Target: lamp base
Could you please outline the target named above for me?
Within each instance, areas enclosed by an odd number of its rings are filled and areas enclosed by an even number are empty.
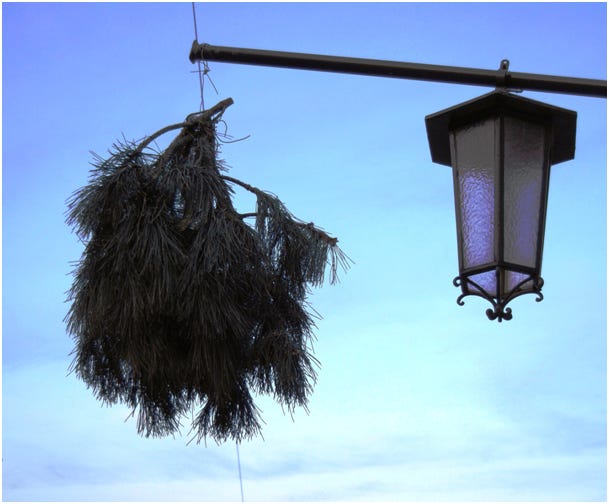
[[[453,284],[462,289],[462,294],[456,299],[457,303],[461,306],[465,304],[463,298],[470,295],[481,297],[492,303],[493,307],[486,310],[486,314],[489,320],[496,320],[501,323],[504,320],[511,320],[513,316],[511,308],[506,305],[515,298],[524,294],[537,294],[536,302],[543,301],[543,295],[541,292],[544,282],[542,278],[538,276],[528,276],[507,293],[501,293],[502,289],[498,289],[498,295],[494,296],[466,275],[460,275],[453,280]],[[497,272],[499,278],[500,271]],[[527,288],[523,288],[526,284]]]

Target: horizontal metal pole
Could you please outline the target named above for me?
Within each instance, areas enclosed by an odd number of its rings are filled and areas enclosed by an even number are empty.
[[[311,54],[240,48],[199,44],[194,41],[190,53],[190,61],[214,61],[287,68],[417,80],[529,90],[607,98],[607,81],[603,80],[511,72],[504,70],[491,70],[368,59]]]

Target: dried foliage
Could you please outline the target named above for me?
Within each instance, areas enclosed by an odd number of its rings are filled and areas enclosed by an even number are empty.
[[[144,436],[165,436],[179,431],[181,418],[197,407],[192,424],[193,439],[240,440],[259,434],[261,418],[251,394],[270,394],[291,412],[297,406],[306,407],[316,376],[317,362],[310,349],[314,324],[306,302],[309,286],[321,286],[329,263],[331,284],[336,281],[337,266],[347,269],[349,260],[337,246],[337,240],[318,228],[294,218],[278,198],[227,175],[220,160],[216,126],[231,98],[202,113],[190,115],[184,123],[166,127],[139,144],[124,141],[114,145],[107,159],[95,158],[89,184],[74,193],[68,202],[67,222],[86,245],[76,268],[68,299],[72,303],[65,322],[75,341],[73,370],[105,404],[125,403],[138,412],[137,431]],[[256,195],[256,212],[239,215],[231,201],[235,184]],[[159,136],[177,128],[182,130],[163,152],[153,152],[148,146]]]

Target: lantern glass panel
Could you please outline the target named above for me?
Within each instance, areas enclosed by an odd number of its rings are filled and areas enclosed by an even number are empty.
[[[517,292],[530,290],[533,287],[534,283],[531,279],[531,275],[523,273],[512,271],[507,270],[505,273],[504,289],[503,287],[501,295],[504,296],[513,291],[518,287]]]
[[[498,293],[497,271],[495,269],[471,275],[468,277],[470,281],[466,285],[467,290],[472,293],[485,293],[495,298],[503,297],[523,291],[529,291],[534,287],[534,282],[529,274],[506,270],[501,270],[499,274],[502,275],[501,292]]]
[[[472,275],[468,278],[476,284],[467,283],[469,291],[476,293],[484,293],[484,292],[493,297],[497,297],[497,290],[496,271],[492,270]]]
[[[495,128],[496,118],[490,118],[452,131],[451,137],[458,221],[460,221],[460,239],[462,268],[467,269],[494,262],[495,202]]]
[[[543,188],[545,161],[546,126],[507,116],[504,119],[504,227],[504,258],[506,262],[530,268],[538,268],[538,247],[541,203],[545,192]]]

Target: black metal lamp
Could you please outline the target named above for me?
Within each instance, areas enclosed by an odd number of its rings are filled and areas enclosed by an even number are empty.
[[[488,319],[501,321],[512,319],[512,310],[505,306],[517,296],[529,293],[537,294],[536,302],[543,300],[541,270],[549,181],[550,166],[574,158],[577,113],[514,95],[502,90],[497,90],[475,99],[427,116],[426,125],[432,160],[437,163],[453,167],[459,263],[459,275],[452,282],[463,291],[456,301],[462,306],[465,295],[479,296],[491,302],[493,308],[486,311]]]

